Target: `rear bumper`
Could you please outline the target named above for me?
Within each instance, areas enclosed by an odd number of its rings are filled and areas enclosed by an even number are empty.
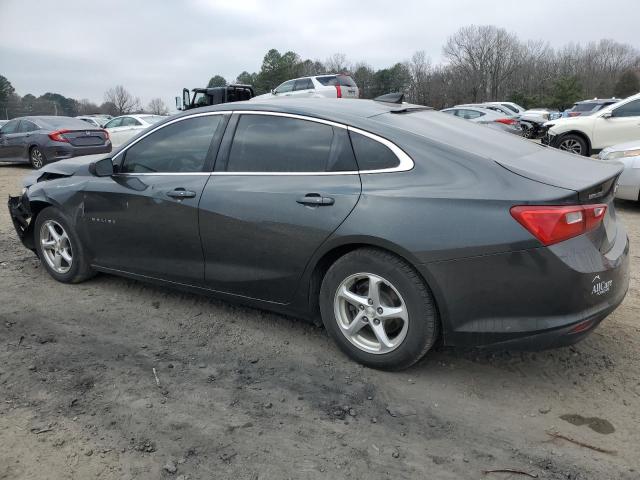
[[[59,143],[52,143],[43,148],[47,163],[49,163],[74,157],[87,155],[109,153],[112,151],[112,145],[110,140],[105,145],[99,146],[74,146],[67,143],[57,142]]]
[[[616,239],[611,249],[605,255],[598,251],[587,236],[582,236],[548,247],[435,263],[426,265],[430,277],[439,280],[433,289],[442,318],[444,341],[446,345],[538,350],[572,344],[582,339],[590,332],[623,301],[629,286],[629,243],[625,229],[618,222]]]

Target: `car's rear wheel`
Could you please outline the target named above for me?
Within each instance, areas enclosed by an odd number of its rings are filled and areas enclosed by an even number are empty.
[[[46,158],[44,154],[39,147],[35,146],[30,149],[29,156],[31,166],[35,169],[40,169],[46,163]]]
[[[402,259],[386,251],[370,248],[354,250],[338,259],[328,270],[322,283],[320,295],[320,305],[323,322],[328,332],[346,354],[355,360],[370,367],[391,370],[406,368],[420,360],[434,343],[438,334],[438,323],[435,307],[431,293],[415,269]]]
[[[91,277],[94,273],[87,259],[85,251],[67,218],[55,207],[47,207],[40,212],[36,218],[34,230],[36,248],[38,255],[49,274],[55,279],[64,283],[78,283]]]
[[[561,150],[580,155],[587,156],[587,145],[584,139],[577,135],[570,134],[561,138],[561,139],[557,147]]]

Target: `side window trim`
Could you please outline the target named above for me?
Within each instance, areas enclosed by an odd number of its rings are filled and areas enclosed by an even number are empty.
[[[126,151],[148,136],[161,129],[179,122],[203,116],[224,115],[222,120],[214,133],[207,155],[202,172],[155,172],[151,173],[141,172],[130,172],[124,173],[116,172],[115,175],[122,176],[146,176],[151,175],[155,176],[162,175],[204,175],[208,176],[212,174],[216,155],[219,150],[221,141],[229,118],[233,112],[229,111],[219,111],[215,112],[207,112],[195,114],[179,118],[158,126],[125,147],[112,157],[113,164],[120,166],[126,155]]]
[[[214,136],[214,142],[217,141],[216,151],[214,153],[210,148],[209,155],[216,156],[212,171],[202,172],[179,172],[173,173],[169,172],[143,173],[117,173],[117,175],[135,176],[140,175],[197,175],[234,176],[304,176],[337,175],[372,174],[410,171],[414,168],[414,163],[410,156],[394,143],[380,136],[358,128],[323,119],[290,113],[250,110],[239,110],[237,111],[221,111],[200,113],[178,118],[157,127],[140,137],[120,151],[113,158],[115,164],[116,159],[120,162],[127,150],[143,139],[160,129],[177,122],[201,116],[216,115],[225,115],[231,120],[220,122],[226,126],[218,139],[218,130]],[[231,144],[240,115],[258,115],[279,116],[321,123],[360,134],[384,145],[392,151],[399,160],[399,164],[391,168],[368,170],[305,172],[230,172],[226,171]]]

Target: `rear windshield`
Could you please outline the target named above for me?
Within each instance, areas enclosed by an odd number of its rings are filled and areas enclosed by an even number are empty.
[[[597,104],[591,103],[585,103],[581,104],[575,104],[573,108],[573,111],[580,112],[587,112],[592,110],[598,106]]]
[[[357,86],[353,79],[349,76],[345,75],[332,75],[330,76],[323,76],[315,78],[323,85],[326,86],[334,86],[338,85],[342,86],[355,87]]]

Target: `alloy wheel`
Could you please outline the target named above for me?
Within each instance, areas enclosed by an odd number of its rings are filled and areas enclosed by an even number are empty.
[[[582,152],[582,146],[579,141],[571,138],[564,140],[560,143],[559,148],[561,150],[580,155]]]
[[[59,274],[65,274],[71,269],[73,261],[73,255],[70,240],[64,228],[57,222],[53,220],[47,220],[42,225],[40,233],[40,239],[43,256],[49,267]]]
[[[358,273],[348,277],[339,286],[334,297],[334,313],[341,332],[351,343],[364,352],[376,354],[386,354],[398,348],[407,336],[409,317],[406,303],[396,288],[387,280],[377,275],[369,273]]]
[[[42,167],[44,162],[44,157],[41,151],[37,148],[33,148],[30,155],[31,157],[31,162],[34,168],[38,169]]]

